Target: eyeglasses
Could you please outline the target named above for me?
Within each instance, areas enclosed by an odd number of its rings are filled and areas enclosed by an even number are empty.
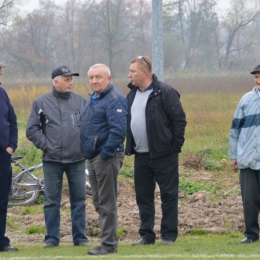
[[[150,64],[148,63],[146,59],[142,56],[141,56],[136,57],[140,60],[143,59],[145,61],[149,68],[150,71],[151,69]]]

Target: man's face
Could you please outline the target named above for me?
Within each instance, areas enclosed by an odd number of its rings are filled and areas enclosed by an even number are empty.
[[[72,88],[73,84],[72,76],[60,76],[54,79],[54,85],[56,90],[60,92],[66,93],[68,92],[72,92]]]
[[[97,67],[99,68],[92,68],[88,73],[88,77],[89,81],[92,91],[98,94],[99,94],[106,89],[106,88],[111,81],[111,77],[108,73],[106,69],[102,67]]]
[[[3,71],[1,67],[0,70],[0,75],[3,75]]]
[[[131,63],[128,76],[131,80],[132,84],[135,86],[141,86],[143,82],[144,78],[144,74],[145,75],[143,70],[142,70],[138,67],[138,63],[136,61],[135,63]]]
[[[259,90],[260,88],[260,71],[259,73],[255,73],[254,76],[255,82]]]

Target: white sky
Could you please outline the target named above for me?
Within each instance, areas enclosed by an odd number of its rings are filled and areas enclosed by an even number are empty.
[[[21,8],[25,13],[30,12],[35,9],[39,7],[39,5],[38,0],[26,0],[27,4],[23,5]],[[225,10],[229,5],[230,0],[216,0],[217,4],[217,8],[219,12],[225,12]],[[55,0],[54,2],[58,4],[61,4],[65,2],[65,0]],[[152,1],[150,0],[149,0],[147,1]]]

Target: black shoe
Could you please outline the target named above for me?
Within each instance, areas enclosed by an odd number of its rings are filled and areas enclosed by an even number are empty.
[[[244,244],[247,243],[252,243],[258,240],[259,239],[255,239],[248,237],[246,237],[239,242]]]
[[[57,245],[51,242],[47,242],[44,244],[44,248],[49,248],[57,246]]]
[[[0,247],[0,252],[7,251],[18,251],[18,248],[13,247],[9,246],[3,246],[5,247]]]
[[[162,242],[163,245],[173,245],[174,243],[174,241],[167,239],[163,239]]]
[[[88,254],[91,255],[104,255],[108,254],[117,253],[117,250],[116,249],[112,250],[108,250],[100,246],[99,246],[95,248],[93,248],[88,250]]]
[[[139,240],[133,243],[132,242],[132,246],[139,245],[143,245],[154,244],[154,241],[150,241],[145,239],[146,238],[141,237]]]

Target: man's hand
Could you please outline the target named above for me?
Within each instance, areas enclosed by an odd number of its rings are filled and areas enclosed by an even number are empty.
[[[231,166],[234,172],[238,171],[238,169],[237,160],[231,160]]]
[[[6,152],[10,154],[11,155],[12,155],[14,151],[13,152],[13,148],[9,147],[7,147],[6,150]]]

